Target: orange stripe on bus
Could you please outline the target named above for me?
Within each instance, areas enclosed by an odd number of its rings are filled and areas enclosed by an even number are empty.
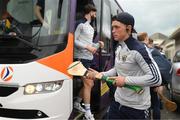
[[[5,79],[4,81],[8,81],[12,79],[12,74],[11,76]]]
[[[9,69],[13,72],[13,68],[10,66],[9,65]]]
[[[72,63],[73,59],[73,51],[74,43],[73,41],[74,37],[72,33],[69,33],[68,36],[68,42],[67,47],[63,51],[52,55],[41,59],[36,62],[38,62],[49,67],[64,73],[67,75],[69,75],[71,77],[67,72],[67,70],[68,66]]]
[[[2,80],[5,70],[5,68],[3,68],[3,70],[1,72],[1,78]]]

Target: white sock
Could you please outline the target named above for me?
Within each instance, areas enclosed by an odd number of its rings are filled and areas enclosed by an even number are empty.
[[[85,104],[85,106],[86,114],[91,115],[92,113],[91,114],[90,104]]]

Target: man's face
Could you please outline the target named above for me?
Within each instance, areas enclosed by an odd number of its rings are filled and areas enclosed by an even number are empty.
[[[115,21],[112,22],[112,34],[115,41],[121,41],[125,40],[128,34],[127,30],[125,29],[127,29],[126,25],[122,24],[124,23],[120,23],[120,22],[115,20]]]

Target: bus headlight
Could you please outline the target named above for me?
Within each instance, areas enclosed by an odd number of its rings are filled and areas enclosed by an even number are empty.
[[[35,91],[35,86],[33,85],[27,85],[25,88],[25,92],[29,94],[33,94]]]
[[[60,81],[45,82],[43,83],[36,83],[28,84],[24,86],[24,94],[26,95],[39,94],[53,92],[59,90],[62,86],[64,80],[62,80]]]

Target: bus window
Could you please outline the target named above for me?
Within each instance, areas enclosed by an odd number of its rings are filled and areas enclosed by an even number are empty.
[[[0,8],[2,12],[1,13],[0,15],[1,19],[1,23],[6,20],[3,32],[2,31],[1,35],[8,34],[10,34],[17,35],[17,31],[22,34],[26,36],[31,36],[32,32],[30,25],[28,25],[31,20],[32,22],[33,17],[32,16],[33,12],[32,11],[32,1],[28,0],[10,0],[5,0],[2,2],[1,0],[3,6]],[[11,24],[12,22],[14,23],[13,25]],[[2,27],[2,24],[1,25]],[[14,27],[15,26],[17,27]],[[17,28],[19,29],[16,29]]]
[[[105,45],[104,48],[105,52],[109,52],[108,53],[110,52],[109,48],[110,50],[110,46],[111,32],[111,16],[109,4],[109,0],[108,2],[107,0],[103,2],[103,8],[102,23],[102,33],[103,37],[105,40],[104,41]]]
[[[96,17],[96,22],[97,26],[96,24],[97,28],[96,27],[97,30],[97,34],[99,34],[100,28],[101,23],[100,25],[101,10],[101,0],[94,0],[92,1],[97,4],[95,4],[97,10]]]
[[[68,29],[68,25],[69,19],[68,21],[69,13],[70,1],[68,0],[44,0],[45,4],[44,15],[44,19],[48,24],[48,28],[43,26],[37,26],[32,22],[37,19],[34,13],[34,8],[36,4],[37,0],[1,0],[1,1],[0,8],[0,42],[3,41],[0,46],[1,51],[0,52],[1,58],[4,57],[3,63],[4,62],[8,61],[10,63],[18,63],[30,61],[34,59],[39,59],[53,54],[57,52],[63,51],[66,47],[67,43]],[[3,25],[3,21],[5,21],[10,18],[4,18],[4,12],[5,12],[7,11],[12,18],[12,22],[11,20],[8,21],[10,21],[9,25]],[[9,26],[6,33],[2,30],[1,26],[5,26],[5,27]],[[11,57],[14,53],[17,57]],[[5,55],[5,53],[9,56],[2,56],[1,54]],[[3,7],[1,7],[2,5],[6,5]],[[7,58],[13,58],[11,59],[5,59]],[[9,34],[13,32],[14,34]],[[27,55],[27,57],[25,56],[23,55]]]
[[[122,8],[121,10],[120,5],[119,7],[115,1],[111,1],[110,4],[111,8],[111,12],[112,16],[116,15],[121,12],[122,12]]]
[[[67,22],[68,11],[68,7],[64,7],[67,6],[69,2],[68,1],[58,0],[45,0],[44,4],[44,8],[43,8],[44,10],[42,14],[43,14],[44,23],[42,23],[41,34],[40,32],[41,36],[53,35],[66,33],[67,32],[67,24],[65,24],[65,20]],[[65,25],[66,27],[64,27]],[[62,16],[64,17],[61,17]]]
[[[34,16],[33,9],[33,4],[32,0],[10,0],[7,6],[7,10],[10,15],[15,19],[21,23],[28,23],[32,21],[33,19],[33,14]]]
[[[63,35],[67,33],[68,24],[68,16],[69,8],[66,6],[69,6],[69,1],[67,0],[45,0],[44,18],[44,20],[48,25],[48,27],[42,25],[40,33],[40,37],[38,45],[42,46],[49,45],[60,44],[64,42],[62,38],[59,38],[58,40],[59,35]],[[34,29],[35,33],[39,30],[38,29]],[[34,28],[36,28],[35,26]],[[61,7],[63,8],[60,8]],[[59,13],[60,12],[62,13]]]

